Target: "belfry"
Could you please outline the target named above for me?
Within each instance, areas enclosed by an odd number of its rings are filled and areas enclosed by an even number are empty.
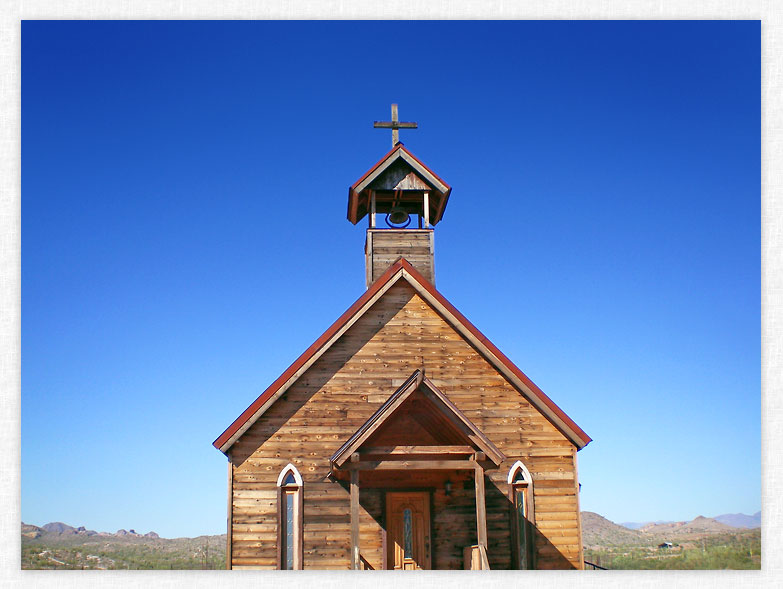
[[[435,283],[434,266],[434,236],[433,227],[442,219],[451,190],[448,185],[410,152],[398,139],[397,128],[415,128],[417,123],[401,123],[397,121],[397,104],[392,106],[392,123],[375,122],[375,126],[382,128],[389,124],[394,132],[392,149],[364,174],[349,188],[348,209],[348,220],[356,224],[366,216],[369,218],[365,248],[366,266],[366,279],[368,288],[398,257],[402,256],[433,284]],[[414,216],[418,219],[415,227],[410,227]],[[381,217],[385,226],[377,224]]]
[[[213,445],[228,457],[227,568],[298,569],[583,569],[576,453],[592,439],[435,288],[434,228],[442,219],[452,188],[399,141],[399,129],[415,129],[418,124],[400,122],[393,104],[391,122],[375,122],[374,127],[392,129],[392,149],[348,188],[348,218],[354,225],[368,217],[365,249],[367,290],[216,439]]]

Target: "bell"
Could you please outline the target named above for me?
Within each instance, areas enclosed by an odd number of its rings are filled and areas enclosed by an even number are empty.
[[[400,207],[395,206],[391,210],[388,216],[389,222],[394,225],[401,225],[405,223],[409,220],[409,214],[405,210]]]

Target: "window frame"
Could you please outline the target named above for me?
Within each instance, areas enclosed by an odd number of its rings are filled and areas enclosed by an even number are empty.
[[[290,463],[280,472],[277,482],[277,562],[279,570],[303,570],[303,482],[300,474],[294,465]],[[293,566],[288,568],[286,558],[286,552],[283,548],[287,537],[286,531],[288,520],[287,499],[288,495],[293,495]],[[293,474],[294,482],[285,485],[285,481],[289,474]]]
[[[535,554],[534,545],[535,536],[533,532],[535,524],[535,514],[533,498],[533,479],[525,465],[519,460],[514,463],[509,472],[507,480],[508,486],[509,511],[511,534],[512,569],[535,569],[534,558]],[[524,515],[520,523],[518,496],[518,491],[522,491]],[[520,472],[525,482],[515,482],[515,480]],[[520,546],[520,537],[524,537],[524,546]]]

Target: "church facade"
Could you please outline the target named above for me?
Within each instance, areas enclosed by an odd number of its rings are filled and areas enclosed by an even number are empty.
[[[366,292],[216,439],[213,445],[228,457],[228,516],[227,567],[235,569],[582,569],[583,562],[576,452],[592,440],[435,288],[434,227],[442,218],[452,189],[398,141],[393,148],[349,189],[348,219],[355,224],[367,216]],[[385,215],[387,227],[379,227],[375,219]]]

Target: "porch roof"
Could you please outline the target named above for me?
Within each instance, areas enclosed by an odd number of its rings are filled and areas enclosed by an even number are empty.
[[[433,455],[433,454],[483,456],[497,466],[505,459],[504,454],[425,376],[423,371],[417,369],[387,400],[336,452],[331,458],[331,464],[339,469],[350,459],[351,455],[362,450],[371,455],[384,455],[397,461],[416,454]],[[402,416],[409,417],[407,430],[384,435],[384,429]],[[399,441],[416,444],[416,430],[425,433],[424,445],[398,445]],[[379,448],[376,443],[385,439],[392,445]],[[420,409],[416,411],[406,411],[416,404]]]

